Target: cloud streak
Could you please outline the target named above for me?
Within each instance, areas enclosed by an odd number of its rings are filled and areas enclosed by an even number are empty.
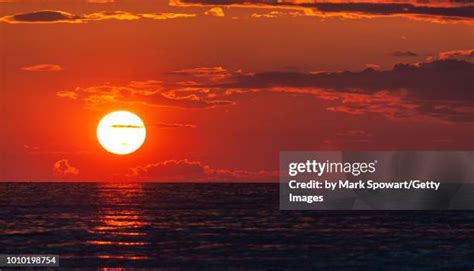
[[[438,59],[433,61],[410,64],[398,64],[388,70],[369,68],[359,71],[323,72],[314,73],[289,70],[252,73],[246,73],[239,70],[235,72],[229,71],[223,67],[202,67],[186,69],[170,73],[183,81],[163,83],[159,81],[149,80],[141,82],[135,81],[125,86],[109,85],[95,86],[57,92],[58,97],[82,101],[88,109],[99,109],[109,105],[136,105],[174,107],[189,109],[203,109],[237,105],[243,100],[262,95],[286,95],[290,96],[303,95],[331,102],[332,106],[327,106],[326,111],[356,115],[373,114],[382,116],[395,120],[428,120],[448,122],[474,122],[474,112],[472,101],[474,63],[453,59]],[[470,56],[471,52],[467,50],[458,52],[440,53],[440,57],[453,56]]]
[[[139,15],[143,18],[158,20],[178,19],[181,18],[190,18],[198,16],[196,14],[178,13],[147,13],[145,14],[141,14]]]
[[[175,123],[171,123],[159,122],[154,125],[154,126],[158,128],[188,128],[192,129],[197,128],[197,125],[191,124]]]
[[[342,105],[330,108],[328,110],[356,114],[362,114],[372,112],[386,113],[394,118],[413,117],[413,112],[421,113],[435,118],[439,118],[451,121],[473,121],[472,94],[474,82],[472,75],[474,71],[474,64],[469,62],[451,59],[445,59],[431,62],[412,64],[397,64],[390,70],[379,71],[370,68],[359,72],[327,72],[323,73],[283,72],[268,72],[240,75],[227,80],[228,82],[205,86],[225,89],[232,94],[232,89],[246,92],[260,90],[311,94],[323,99],[340,100]]]
[[[417,53],[410,51],[395,51],[392,55],[396,57],[417,57],[418,55]]]
[[[52,10],[44,10],[42,11],[37,11],[12,15],[8,16],[0,17],[0,22],[12,24],[41,24],[64,23],[85,23],[93,21],[111,20],[128,21],[132,21],[142,19],[164,20],[195,17],[195,14],[177,13],[149,13],[137,14],[125,11],[103,11],[80,15],[72,14],[64,11]]]
[[[87,0],[88,3],[93,3],[102,4],[113,3],[116,1],[112,0]]]
[[[326,17],[337,15],[348,18],[364,18],[382,16],[405,16],[409,18],[425,20],[429,20],[430,17],[435,18],[432,22],[464,22],[471,23],[474,16],[474,6],[471,2],[457,1],[420,1],[408,0],[403,2],[395,1],[352,1],[352,2],[333,0],[327,1],[314,1],[288,0],[284,1],[264,0],[171,0],[169,5],[176,6],[200,6],[204,7],[215,6],[224,6],[244,8],[250,8],[283,9],[301,11],[300,15]],[[253,17],[268,18],[279,17],[285,13],[273,12],[275,13],[261,14],[256,13]],[[288,15],[295,16],[295,13],[288,13]]]
[[[115,128],[122,129],[120,128],[131,129],[135,129],[144,128],[144,126],[140,125],[125,125],[115,124],[110,126],[112,127],[110,128]]]
[[[127,177],[143,181],[199,181],[203,182],[224,181],[248,181],[253,182],[272,181],[276,181],[279,175],[277,170],[272,171],[268,170],[251,171],[236,169],[224,169],[214,168],[199,161],[194,161],[186,159],[180,160],[169,160],[135,167],[130,169],[130,172]]]
[[[36,65],[22,67],[21,70],[31,72],[58,72],[64,70],[64,69],[62,66],[54,64],[38,64]]]
[[[474,62],[474,49],[466,49],[464,50],[458,50],[444,51],[437,54],[439,55],[432,57],[430,57],[426,60],[430,61],[439,60],[454,59],[462,61],[470,62]]]
[[[221,99],[215,96],[209,94],[206,90],[200,89],[179,88],[171,89],[164,89],[160,86],[156,86],[152,88],[143,89],[142,84],[136,81],[127,86],[105,85],[82,88],[79,87],[74,90],[57,91],[56,95],[61,98],[67,98],[73,100],[79,100],[83,102],[88,109],[99,109],[104,106],[111,105],[132,105],[137,104],[154,107],[169,107],[193,109],[201,109],[212,108],[222,106],[226,106],[234,104],[232,101]]]
[[[472,73],[474,64],[468,62],[449,59],[415,64],[397,64],[391,70],[377,71],[370,68],[359,72],[352,72],[348,71],[342,72],[307,73],[297,72],[266,72],[242,75],[233,78],[226,83],[216,84],[215,86],[226,88],[258,88],[281,87],[316,88],[323,88],[341,92],[354,93],[372,93],[386,89],[401,90],[408,90],[413,97],[431,100],[452,100],[467,101],[472,96],[471,87],[473,82]]]

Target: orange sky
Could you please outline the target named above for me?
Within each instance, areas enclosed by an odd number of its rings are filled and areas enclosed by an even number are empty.
[[[376,7],[331,6],[332,11],[320,12],[328,6],[306,6],[294,1],[291,6],[262,3],[242,4],[238,1],[212,1],[213,5],[203,5],[201,1],[170,2],[145,0],[131,1],[0,1],[1,105],[2,136],[0,146],[0,181],[157,181],[170,180],[219,181],[261,181],[277,179],[279,152],[283,150],[473,150],[473,117],[472,82],[474,37],[472,5],[467,4],[447,5],[443,0],[426,4],[429,9],[408,8],[411,14],[401,14],[387,1],[375,1]],[[97,142],[95,130],[100,118],[112,110],[131,110],[141,116],[147,125],[148,137],[143,147],[131,156],[117,156],[106,152]]]

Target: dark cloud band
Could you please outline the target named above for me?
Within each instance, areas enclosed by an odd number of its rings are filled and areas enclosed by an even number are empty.
[[[303,8],[312,9],[324,13],[352,13],[372,15],[410,15],[431,16],[440,17],[444,19],[474,19],[474,4],[469,1],[452,1],[438,2],[424,1],[421,5],[419,1],[407,1],[402,3],[395,1],[381,1],[377,3],[360,1],[361,2],[351,2],[327,1],[323,2],[311,1],[286,1],[264,0],[178,0],[177,5],[196,5],[211,6],[215,5],[230,6],[234,5],[242,7],[256,7],[279,8]]]

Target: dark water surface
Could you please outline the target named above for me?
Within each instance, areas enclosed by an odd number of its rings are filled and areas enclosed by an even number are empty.
[[[432,270],[474,270],[474,212],[440,211],[280,211],[278,205],[278,184],[161,184],[147,183],[121,184],[97,183],[0,183],[0,254],[59,254],[61,267],[152,267],[198,269],[212,267],[216,269],[229,268],[258,269],[366,269],[399,270],[415,269]]]

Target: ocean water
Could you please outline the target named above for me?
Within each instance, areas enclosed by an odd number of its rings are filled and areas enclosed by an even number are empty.
[[[474,212],[444,211],[280,211],[278,205],[278,184],[173,184],[139,183],[122,184],[116,183],[0,183],[0,254],[59,254],[61,267],[125,267],[187,269],[250,269],[254,270],[307,269],[351,270],[356,269],[411,270],[474,270]]]

